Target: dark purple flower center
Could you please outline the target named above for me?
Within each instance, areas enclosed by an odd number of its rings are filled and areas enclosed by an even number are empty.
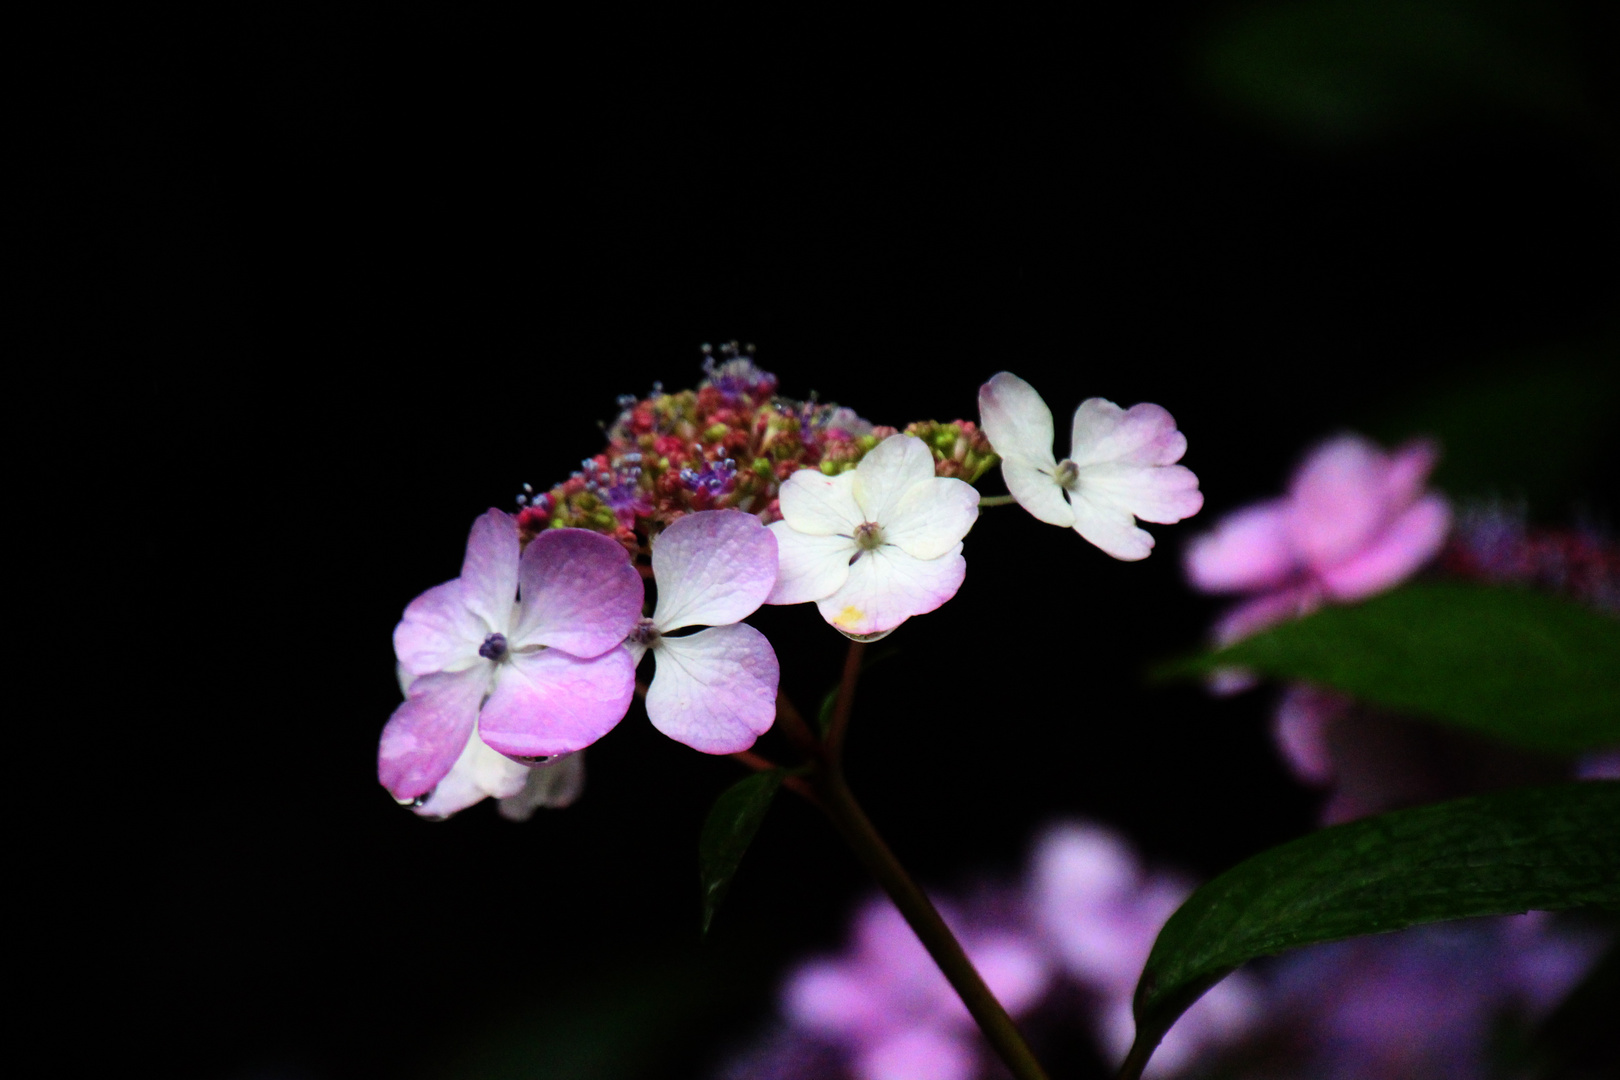
[[[643,618],[632,631],[629,640],[644,647],[651,647],[660,635],[651,618]]]
[[[504,635],[499,633],[491,633],[486,638],[478,650],[479,655],[497,663],[504,659],[508,652],[507,641]]]

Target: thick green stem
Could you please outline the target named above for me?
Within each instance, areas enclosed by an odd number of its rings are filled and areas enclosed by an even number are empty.
[[[995,1052],[1006,1063],[1016,1080],[1047,1080],[1047,1076],[1006,1011],[995,998],[930,900],[909,876],[855,800],[836,762],[818,773],[815,786],[821,795],[823,808],[862,863],[887,892],[968,1009]]]
[[[997,496],[981,496],[978,504],[980,508],[992,507],[1012,504],[1016,502],[1015,497],[1010,494]]]
[[[836,767],[841,765],[843,739],[851,714],[855,689],[859,676],[865,647],[863,643],[851,640],[847,651],[843,671],[825,741],[825,747],[828,758]]]

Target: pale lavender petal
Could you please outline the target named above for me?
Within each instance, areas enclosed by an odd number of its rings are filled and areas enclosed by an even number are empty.
[[[1030,384],[1009,372],[1000,372],[978,390],[981,426],[995,451],[1004,461],[1024,466],[1026,470],[1045,470],[1048,474],[1055,469],[1053,416],[1043,400]],[[1008,478],[1008,486],[1020,503],[1043,520],[1048,520],[1020,497]],[[1069,522],[1051,522],[1065,525]]]
[[[776,539],[778,550],[778,570],[775,583],[765,602],[771,604],[794,604],[823,599],[841,587],[848,579],[850,558],[858,549],[850,536],[805,534],[794,529],[784,519],[768,527]]]
[[[1320,607],[1321,593],[1313,585],[1300,585],[1265,594],[1240,604],[1220,617],[1214,626],[1214,638],[1218,646],[1229,645],[1273,625],[1301,617]]]
[[[807,1030],[854,1040],[885,1025],[886,1002],[879,986],[852,965],[834,961],[816,961],[805,965],[791,976],[783,991],[783,1010],[795,1024]]]
[[[751,514],[730,509],[692,513],[672,523],[653,543],[652,566],[659,593],[653,624],[665,632],[693,625],[719,626],[738,622],[756,610],[774,588],[778,569],[777,541],[769,529]]]
[[[1284,582],[1296,568],[1289,544],[1287,504],[1279,499],[1238,510],[1220,520],[1212,531],[1194,538],[1186,550],[1185,565],[1189,579],[1195,588],[1208,592],[1246,591],[1276,587]]]
[[[1290,529],[1292,546],[1313,569],[1329,568],[1357,553],[1383,527],[1388,510],[1385,495],[1385,480],[1388,470],[1387,457],[1377,446],[1358,436],[1346,435],[1328,441],[1308,456],[1291,483]]]
[[[490,627],[490,632],[506,632],[511,623],[518,587],[519,533],[515,518],[497,509],[491,509],[476,520],[470,532],[460,578],[466,605]]]
[[[1071,502],[1075,494],[1125,510],[1144,521],[1163,524],[1175,523],[1198,512],[1203,502],[1196,476],[1186,467],[1178,465],[1146,467],[1127,464],[1103,463],[1080,468],[1077,480],[1077,490],[1071,490]]]
[[[504,819],[520,822],[528,820],[538,808],[562,809],[570,805],[582,794],[585,780],[584,751],[561,756],[528,769],[524,784],[518,792],[500,799],[498,810]]]
[[[792,473],[780,486],[779,503],[784,519],[795,531],[807,535],[824,536],[838,534],[852,534],[855,527],[864,520],[854,497],[855,474],[849,471],[829,478],[813,467]]]
[[[1124,561],[1135,561],[1145,558],[1151,553],[1155,542],[1152,536],[1136,526],[1134,517],[1130,511],[1119,506],[1100,494],[1093,495],[1082,488],[1069,493],[1075,516],[1074,528],[1083,538],[1114,558]]]
[[[1037,467],[1003,459],[1002,468],[1003,478],[1009,492],[1022,507],[1041,522],[1070,528],[1074,522],[1074,514],[1061,486],[1054,477],[1055,465]]]
[[[1392,587],[1412,574],[1435,556],[1443,545],[1451,523],[1450,507],[1443,497],[1431,494],[1406,510],[1365,548],[1346,561],[1320,570],[1318,576],[1327,591],[1338,600],[1351,601],[1368,597]]]
[[[1073,419],[1070,459],[1080,468],[1098,464],[1113,463],[1142,466],[1163,466],[1173,464],[1184,455],[1187,443],[1169,412],[1156,404],[1142,403],[1125,410],[1107,399],[1091,398],[1083,402],[1077,409]]]
[[[692,635],[660,639],[654,649],[656,672],[646,695],[646,713],[655,727],[671,738],[702,752],[716,754],[732,753],[747,749],[774,723],[779,675],[778,659],[764,634],[744,623],[706,629]]]
[[[595,657],[615,648],[625,639],[640,618],[645,589],[623,546],[606,536],[583,529],[564,528],[542,531],[524,550],[518,575],[522,594],[521,616],[508,644],[513,648],[543,644],[581,658]]]
[[[412,808],[420,816],[430,818],[446,818],[489,797],[503,798],[515,795],[523,790],[530,769],[492,750],[484,743],[475,730],[469,735],[465,748],[447,776],[436,785],[424,804]]]
[[[1347,712],[1348,702],[1343,696],[1302,685],[1287,688],[1274,715],[1272,729],[1274,739],[1283,757],[1297,778],[1314,785],[1327,785],[1336,773],[1327,728]]]
[[[891,544],[865,553],[848,568],[848,581],[830,596],[816,602],[826,622],[848,634],[867,635],[891,630],[909,617],[933,611],[955,595],[966,575],[960,542],[947,553],[934,560],[918,560]]]
[[[400,664],[409,676],[420,676],[431,672],[461,670],[483,661],[477,650],[492,629],[465,604],[463,583],[456,579],[431,588],[411,601],[394,631],[394,648]]]
[[[409,801],[428,793],[448,774],[461,755],[478,718],[480,704],[490,685],[491,667],[487,663],[455,673],[429,673],[412,680],[409,697],[392,714],[381,736],[378,757],[379,780],[398,800]]]
[[[896,434],[885,439],[863,457],[854,470],[853,496],[864,517],[860,520],[874,522],[887,526],[893,519],[901,499],[915,486],[935,478],[934,458],[925,443],[914,436]]]
[[[918,1027],[902,1031],[863,1049],[856,1059],[853,1071],[858,1080],[971,1080],[977,1073],[977,1059],[972,1047],[959,1034],[927,1027]]]
[[[595,659],[581,659],[555,649],[515,655],[501,665],[495,687],[479,718],[479,730],[486,743],[499,752],[517,757],[551,756],[583,749],[611,730],[626,714],[634,689],[634,665],[625,649],[615,648]]]
[[[902,496],[887,520],[882,522],[885,539],[913,557],[926,560],[939,557],[960,541],[972,527],[979,513],[979,494],[971,485],[958,479],[933,477],[917,484]]]
[[[1036,1005],[1049,989],[1052,979],[1051,966],[1030,940],[1011,932],[999,931],[968,941],[965,951],[994,996],[1009,1014],[1018,1016]],[[972,1022],[970,1017],[953,992],[949,999],[960,1012],[962,1021]]]
[[[1405,444],[1386,457],[1387,467],[1383,482],[1386,504],[1393,508],[1405,507],[1419,498],[1439,458],[1439,445],[1432,440],[1416,439]]]

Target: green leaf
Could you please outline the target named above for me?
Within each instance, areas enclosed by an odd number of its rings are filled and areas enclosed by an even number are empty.
[[[1338,689],[1370,703],[1442,720],[1529,748],[1555,752],[1576,752],[1620,743],[1620,622],[1565,600],[1518,589],[1454,583],[1413,584],[1353,606],[1325,608],[1302,619],[1283,624],[1170,670],[1186,674],[1231,666]]]
[[[702,933],[706,935],[716,912],[785,775],[785,770],[777,769],[751,775],[723,791],[711,809],[701,832],[699,850],[700,876],[702,891]]]
[[[1569,36],[1547,5],[1499,0],[1492,3],[1444,0],[1263,0],[1217,15],[1203,50],[1202,73],[1205,85],[1222,100],[1292,136],[1320,144],[1342,144],[1431,123],[1485,107],[1560,118],[1580,114],[1584,107],[1574,78]]]
[[[1150,954],[1136,992],[1137,1039],[1122,1076],[1138,1076],[1153,1049],[1178,1016],[1215,983],[1248,960],[1315,943],[1402,929],[1421,923],[1478,916],[1595,906],[1620,908],[1620,781],[1592,781],[1504,792],[1386,814],[1329,828],[1254,856],[1197,890],[1164,925]]]

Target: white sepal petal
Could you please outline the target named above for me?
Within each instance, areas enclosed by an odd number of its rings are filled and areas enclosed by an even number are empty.
[[[778,570],[777,541],[756,516],[731,509],[691,513],[670,525],[654,541],[651,562],[659,591],[653,625],[665,632],[693,625],[724,625],[738,622],[756,610],[773,589]]]
[[[858,549],[850,536],[813,535],[795,531],[785,519],[768,526],[778,544],[778,574],[774,585],[765,602],[771,604],[793,604],[818,600],[837,590],[848,579],[850,558]]]
[[[1063,489],[1049,471],[1019,462],[1004,460],[1002,464],[1003,477],[1009,492],[1022,507],[1040,521],[1063,527],[1073,526],[1074,513],[1064,495]]]
[[[865,636],[891,630],[911,616],[935,610],[954,595],[966,575],[959,542],[949,552],[933,560],[918,560],[892,544],[863,554],[849,569],[848,579],[840,589],[817,603],[824,620],[846,634]]]
[[[780,485],[779,498],[783,519],[797,532],[808,535],[825,536],[851,532],[863,519],[853,494],[854,473],[844,473],[830,478],[814,468],[806,468],[792,474]]]
[[[888,519],[881,522],[886,541],[916,558],[925,560],[939,557],[960,541],[972,527],[979,513],[979,494],[970,484],[955,478],[929,477],[906,492],[895,506]]]
[[[862,514],[861,520],[887,526],[894,517],[899,504],[912,488],[935,478],[934,459],[926,444],[914,436],[897,434],[885,439],[864,456],[854,470],[853,496]]]
[[[979,399],[981,425],[995,452],[1006,462],[1014,462],[1033,468],[1055,469],[1056,463],[1053,455],[1054,423],[1050,410],[1030,384],[1008,372],[1000,372],[980,388]]]

